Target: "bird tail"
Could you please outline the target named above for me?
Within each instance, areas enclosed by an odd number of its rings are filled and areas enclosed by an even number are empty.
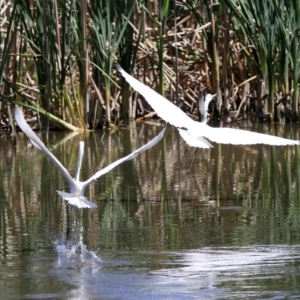
[[[208,142],[204,137],[200,136],[195,137],[190,135],[188,131],[187,130],[179,129],[178,127],[179,132],[181,136],[189,146],[193,147],[204,148],[208,149],[209,148],[213,148],[213,145]],[[201,124],[200,122],[199,124]]]
[[[77,195],[69,193],[62,191],[57,191],[58,194],[71,205],[75,206],[79,208],[97,208],[97,205],[92,202],[88,200],[83,196],[81,195]]]

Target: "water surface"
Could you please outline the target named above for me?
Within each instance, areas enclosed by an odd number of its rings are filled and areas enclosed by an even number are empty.
[[[183,156],[185,145],[174,128],[169,127],[163,141],[134,160],[123,164],[90,185],[85,195],[99,206],[93,210],[69,210],[55,191],[68,189],[63,178],[43,154],[31,146],[26,137],[19,135],[16,147],[9,139],[1,141],[0,148],[0,251],[1,255],[0,288],[3,299],[274,299],[299,299],[300,247],[299,147],[245,146],[217,145],[212,149],[197,151],[190,173],[186,172],[192,160],[193,149],[189,150],[184,158],[182,167],[178,171],[178,162]],[[87,178],[103,167],[143,145],[156,135],[163,128],[144,124],[132,130],[90,133],[86,136],[54,132],[50,134],[48,146],[73,175],[76,168],[78,140],[85,140],[84,166],[81,175],[81,180]],[[298,127],[256,125],[252,130],[266,132],[299,140]]]

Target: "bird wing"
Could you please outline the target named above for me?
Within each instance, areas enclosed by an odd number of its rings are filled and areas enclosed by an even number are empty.
[[[30,140],[34,147],[35,147],[43,152],[52,162],[59,170],[68,182],[70,186],[71,191],[72,187],[76,188],[76,184],[73,179],[69,173],[66,169],[60,162],[47,148],[44,144],[39,138],[33,131],[27,123],[24,117],[22,112],[18,106],[15,107],[14,116],[16,121],[21,130],[23,131]]]
[[[97,205],[92,202],[88,200],[82,195],[77,195],[69,193],[62,191],[57,191],[58,194],[71,205],[75,206],[79,208],[97,208]]]
[[[189,131],[181,129],[178,129],[181,136],[189,146],[193,147],[204,148],[208,149],[214,147],[202,136],[191,136],[189,133]]]
[[[96,173],[90,178],[84,182],[82,182],[83,187],[86,187],[91,181],[95,180],[103,175],[107,173],[114,168],[119,165],[126,161],[132,160],[136,157],[141,153],[152,147],[160,141],[165,133],[166,127],[156,136],[156,137],[149,142],[143,146],[139,148],[130,154],[118,160],[101,170]]]
[[[276,146],[281,145],[299,145],[300,141],[288,139],[271,135],[254,132],[238,129],[223,127],[225,128],[214,128],[207,125],[205,130],[203,130],[203,136],[212,141],[217,143],[241,145],[259,144],[276,145]]]
[[[187,128],[188,124],[193,120],[186,115],[183,111],[171,102],[162,96],[152,89],[130,75],[126,72],[118,65],[118,70],[125,79],[130,85],[133,89],[140,93],[150,105],[157,115],[167,122],[176,127],[183,128]]]

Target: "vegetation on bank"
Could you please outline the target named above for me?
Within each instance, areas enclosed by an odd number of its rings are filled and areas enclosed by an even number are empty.
[[[299,116],[298,103],[299,93],[298,89],[300,46],[300,0],[272,0],[268,1],[254,0],[215,0],[197,1],[193,0],[179,1],[162,0],[146,1],[79,0],[59,1],[24,0],[20,1],[5,0],[0,3],[0,44],[1,48],[0,73],[1,94],[0,98],[1,120],[0,130],[8,128],[12,121],[11,104],[16,104],[28,108],[29,117],[35,122],[37,114],[49,116],[41,119],[48,127],[49,121],[56,126],[73,130],[109,126],[124,120],[146,115],[152,110],[121,78],[114,67],[115,62],[178,105],[189,114],[197,114],[198,99],[209,92],[217,95],[216,112],[226,114],[229,110],[240,111],[254,111],[261,119],[278,120],[282,110],[286,121],[297,121]]]

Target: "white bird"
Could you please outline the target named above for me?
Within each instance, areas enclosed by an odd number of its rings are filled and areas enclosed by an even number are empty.
[[[209,148],[213,147],[206,138],[213,142],[227,144],[244,145],[257,144],[280,145],[299,145],[300,141],[283,138],[270,135],[243,130],[224,127],[222,128],[214,128],[206,124],[207,111],[209,103],[212,99],[211,94],[207,94],[204,106],[204,122],[198,122],[193,120],[189,117],[179,108],[162,96],[144,84],[127,73],[118,64],[118,70],[129,84],[138,92],[142,95],[159,117],[177,128],[181,136],[189,146],[203,148]]]
[[[21,129],[27,136],[30,140],[34,147],[40,150],[45,154],[46,154],[51,161],[56,166],[67,181],[70,189],[70,193],[62,191],[57,191],[58,194],[70,204],[78,207],[79,208],[95,208],[98,206],[85,198],[84,193],[86,188],[88,184],[97,179],[111,170],[122,163],[133,159],[146,150],[150,148],[159,142],[162,138],[164,134],[166,128],[163,129],[156,137],[146,144],[128,155],[118,160],[101,170],[96,173],[91,177],[85,181],[79,181],[79,173],[81,168],[83,152],[84,152],[84,142],[81,141],[79,144],[79,154],[77,167],[76,174],[75,178],[73,179],[67,170],[55,156],[49,151],[45,145],[33,131],[27,123],[20,108],[17,106],[15,107],[14,116],[16,121],[18,125]]]

